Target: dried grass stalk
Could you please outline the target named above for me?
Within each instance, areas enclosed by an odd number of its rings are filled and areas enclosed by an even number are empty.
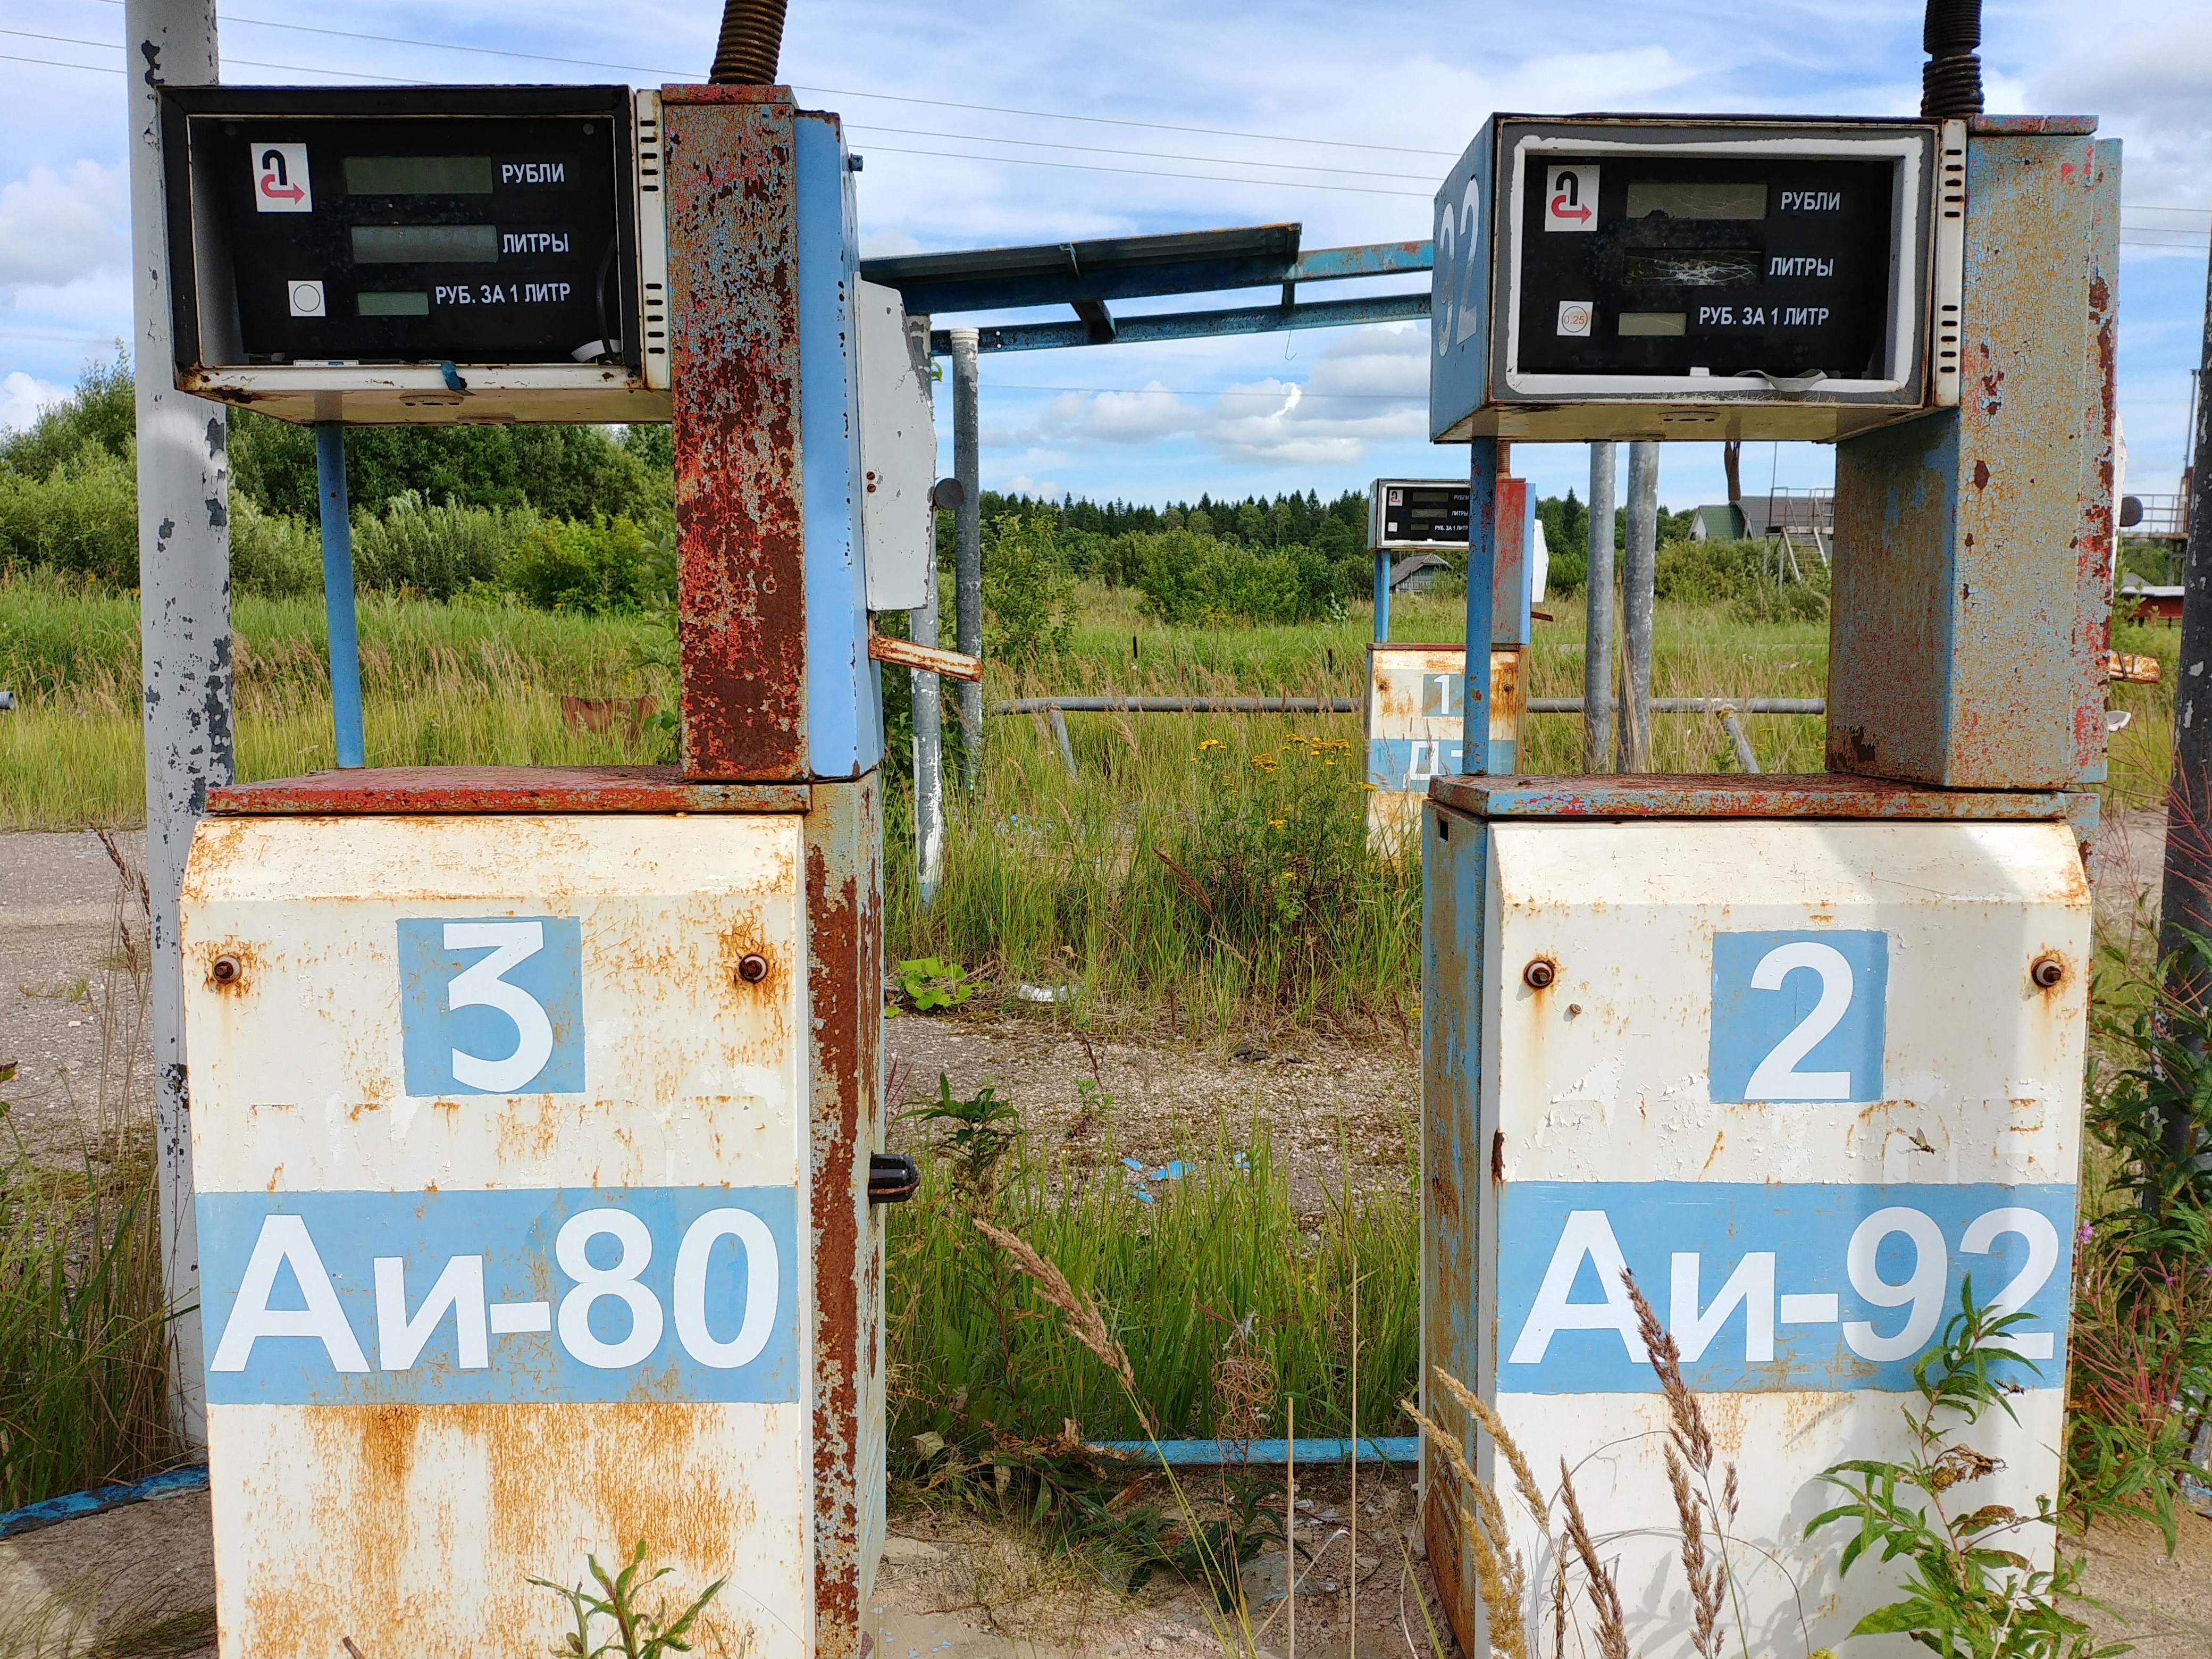
[[[1063,1314],[1070,1334],[1117,1376],[1133,1400],[1136,1398],[1133,1368],[1125,1349],[1113,1338],[1096,1303],[1075,1291],[1059,1268],[1018,1237],[976,1217],[973,1219],[976,1228],[1013,1258],[1018,1267],[1036,1283],[1042,1297]]]
[[[1600,1559],[1580,1507],[1565,1459],[1560,1461],[1561,1493],[1566,1510],[1567,1535],[1583,1565],[1596,1623],[1596,1636],[1601,1659],[1630,1659],[1630,1650],[1620,1600],[1613,1577]]]
[[[1457,1507],[1462,1535],[1474,1565],[1477,1589],[1487,1615],[1492,1647],[1506,1659],[1528,1659],[1522,1618],[1527,1591],[1525,1564],[1510,1547],[1510,1533],[1494,1489],[1477,1475],[1468,1462],[1458,1441],[1408,1401],[1401,1405],[1451,1467],[1465,1492],[1471,1494],[1476,1508],[1472,1514],[1463,1503]]]
[[[1725,1600],[1728,1574],[1725,1561],[1712,1563],[1706,1553],[1702,1507],[1691,1491],[1687,1472],[1680,1452],[1670,1440],[1664,1447],[1666,1466],[1680,1528],[1680,1556],[1692,1595],[1693,1617],[1692,1645],[1703,1659],[1717,1659],[1721,1638],[1717,1621]]]
[[[1517,1492],[1535,1521],[1548,1534],[1549,1502],[1544,1497],[1522,1449],[1494,1413],[1464,1383],[1439,1367],[1433,1370],[1434,1377],[1491,1438],[1505,1456],[1514,1474]]]
[[[1701,1475],[1710,1474],[1713,1456],[1713,1443],[1696,1400],[1682,1376],[1678,1346],[1662,1324],[1630,1271],[1624,1269],[1621,1276],[1635,1312],[1650,1364],[1661,1381],[1675,1440],[1690,1463]]]

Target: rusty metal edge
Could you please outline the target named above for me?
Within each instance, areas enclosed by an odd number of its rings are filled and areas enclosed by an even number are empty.
[[[777,104],[796,107],[794,90],[788,85],[718,85],[687,82],[663,84],[659,93],[664,105]]]
[[[1431,780],[1428,797],[1440,804],[1482,817],[1557,818],[1765,817],[1969,821],[2058,821],[2067,817],[2066,795],[2061,791],[1942,790],[1881,780],[1832,775],[1766,775],[1754,779],[1735,774],[1662,775],[1525,777],[1458,775]]]
[[[210,814],[240,816],[462,815],[543,813],[787,813],[809,811],[811,787],[805,784],[690,783],[676,767],[518,768],[381,768],[324,773],[227,787],[209,792],[206,808]]]
[[[1966,125],[1971,136],[1985,137],[2058,136],[2087,136],[2097,132],[2099,118],[2095,116],[1982,114],[1967,118]]]
[[[869,1409],[882,1389],[880,1229],[871,1218],[866,1195],[867,1160],[881,1139],[881,802],[878,775],[872,773],[854,782],[818,785],[804,830],[808,981],[810,1176],[809,1226],[814,1267],[811,1445],[815,1627],[810,1652],[820,1659],[854,1659],[863,1650],[863,1613],[872,1587],[868,1509],[882,1501],[882,1423]]]

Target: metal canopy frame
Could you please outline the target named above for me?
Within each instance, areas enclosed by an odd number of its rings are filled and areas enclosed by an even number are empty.
[[[979,351],[1020,350],[1156,341],[1425,319],[1431,309],[1428,292],[1297,303],[1299,283],[1431,272],[1433,244],[1423,240],[1300,252],[1301,224],[1291,222],[1214,230],[893,257],[860,262],[863,279],[899,289],[909,316],[1066,305],[1077,319],[978,327]],[[1280,288],[1277,304],[1130,317],[1115,317],[1110,301],[1264,287]],[[951,353],[950,330],[931,334],[932,354]]]

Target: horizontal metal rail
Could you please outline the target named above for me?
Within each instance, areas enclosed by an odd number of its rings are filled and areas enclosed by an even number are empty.
[[[1729,698],[1654,698],[1649,706],[1654,714],[1728,714],[1820,715],[1826,714],[1825,699]],[[1583,700],[1577,698],[1530,698],[1528,707],[1530,714],[1583,714]]]
[[[1071,696],[1015,699],[990,704],[992,714],[1108,712],[1157,714],[1358,713],[1363,705],[1350,698],[1271,697]],[[1728,714],[1819,715],[1826,714],[1825,699],[1729,698],[1655,698],[1650,706],[1654,714]],[[1528,713],[1578,714],[1583,712],[1583,700],[1577,698],[1531,698]]]
[[[1056,349],[1109,343],[1139,343],[1291,330],[1427,319],[1430,314],[1430,295],[1425,292],[1371,298],[1352,298],[1190,313],[1115,315],[1099,305],[1094,316],[1084,320],[984,325],[977,329],[980,352]],[[932,355],[945,356],[951,352],[950,331],[939,329],[931,333]]]
[[[1209,1467],[1240,1463],[1279,1465],[1290,1461],[1291,1443],[1281,1439],[1257,1439],[1246,1443],[1195,1439],[1158,1441],[1122,1441],[1087,1443],[1086,1449],[1115,1453],[1138,1461]],[[1419,1458],[1419,1437],[1361,1437],[1358,1441],[1359,1462],[1411,1465]],[[1294,1443],[1298,1465],[1351,1462],[1353,1442],[1347,1438],[1300,1438]]]
[[[1346,698],[1322,700],[1309,697],[1249,697],[1080,696],[1018,699],[996,702],[988,707],[992,714],[1095,712],[1203,714],[1224,713],[1343,714],[1360,712],[1359,702]]]

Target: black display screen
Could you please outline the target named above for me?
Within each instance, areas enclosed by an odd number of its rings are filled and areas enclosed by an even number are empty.
[[[1468,540],[1470,490],[1468,486],[1385,485],[1382,514],[1382,539],[1386,544],[1414,543],[1464,545]]]
[[[216,185],[231,257],[238,338],[246,364],[311,362],[568,362],[634,356],[624,319],[635,313],[617,184],[626,135],[610,114],[499,117],[240,115],[193,119],[194,173]]]
[[[1542,152],[1530,155],[1521,216],[1517,368],[1532,374],[1731,376],[1751,369],[1793,377],[1817,370],[1833,379],[1887,379],[1887,319],[1894,232],[1895,163],[1884,161],[1626,157],[1616,152],[1584,158]]]

